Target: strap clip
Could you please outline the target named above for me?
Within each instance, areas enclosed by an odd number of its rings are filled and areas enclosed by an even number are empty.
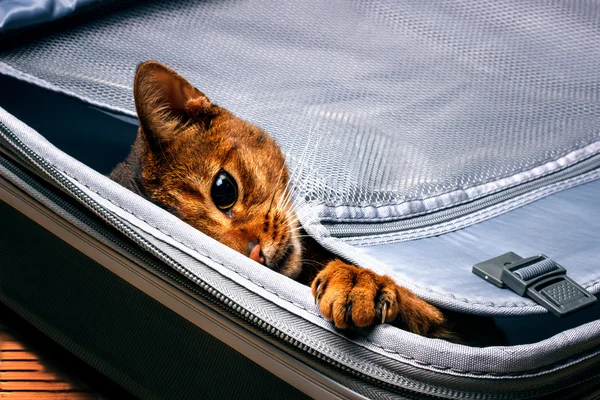
[[[487,281],[499,287],[508,287],[519,295],[528,297],[544,307],[557,316],[563,316],[574,312],[580,309],[594,304],[598,299],[566,275],[567,270],[543,254],[527,258],[523,258],[512,252],[500,256],[473,266],[473,272]]]

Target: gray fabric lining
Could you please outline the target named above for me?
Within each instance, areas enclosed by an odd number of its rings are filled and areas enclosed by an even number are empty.
[[[598,141],[600,113],[598,104],[599,60],[598,7],[589,4],[576,7],[541,2],[453,1],[434,8],[423,2],[377,0],[354,2],[316,0],[309,3],[290,2],[284,7],[273,7],[260,1],[228,2],[150,2],[69,31],[56,34],[0,55],[0,69],[7,74],[40,82],[94,104],[133,115],[131,84],[135,64],[147,59],[157,59],[173,66],[220,104],[270,131],[287,153],[299,197],[320,208],[319,218],[377,221],[429,212],[483,196],[565,167],[561,158]]]
[[[468,227],[483,222],[519,208],[564,190],[596,180],[600,178],[600,169],[596,169],[589,172],[556,183],[550,184],[528,192],[522,195],[515,196],[477,211],[443,222],[431,225],[382,234],[375,234],[364,236],[359,235],[343,238],[343,241],[349,244],[360,246],[366,246],[379,245],[397,242],[409,241],[436,236]]]

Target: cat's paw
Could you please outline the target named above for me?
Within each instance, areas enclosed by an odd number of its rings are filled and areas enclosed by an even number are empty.
[[[343,329],[353,326],[364,327],[379,323],[391,322],[395,320],[412,332],[423,335],[437,335],[440,331],[444,331],[444,316],[438,309],[419,298],[410,291],[397,285],[391,278],[377,274],[367,269],[361,268],[337,260],[329,263],[317,276],[312,283],[312,293],[321,312],[326,319],[333,321],[336,327]]]

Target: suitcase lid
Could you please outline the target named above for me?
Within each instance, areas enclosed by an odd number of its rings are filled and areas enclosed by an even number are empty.
[[[136,64],[152,58],[172,66],[219,104],[271,132],[287,154],[298,199],[318,209],[316,217],[335,233],[335,225],[345,224],[344,231],[354,235],[368,224],[399,230],[389,223],[450,209],[541,178],[575,164],[599,152],[600,105],[598,101],[600,53],[597,6],[500,2],[452,2],[433,7],[425,3],[378,1],[365,2],[318,1],[273,8],[259,0],[234,3],[185,1],[144,4],[63,30],[6,51],[0,56],[3,72],[39,83],[109,109],[135,116],[131,87]]]

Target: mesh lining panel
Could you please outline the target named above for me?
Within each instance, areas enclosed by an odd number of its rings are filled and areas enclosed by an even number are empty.
[[[600,139],[600,7],[595,2],[564,3],[560,2],[488,0],[433,3],[418,1],[342,1],[320,0],[305,2],[225,1],[201,1],[151,2],[1,54],[0,62],[43,80],[88,101],[132,114],[134,110],[131,88],[136,64],[154,58],[175,68],[219,104],[266,129],[278,140],[288,157],[296,187],[302,190],[302,198],[332,207],[396,206],[511,176],[547,162]],[[403,217],[416,211],[407,206],[387,212],[386,217]],[[365,217],[359,210],[349,218]],[[326,207],[320,217],[328,218]]]

